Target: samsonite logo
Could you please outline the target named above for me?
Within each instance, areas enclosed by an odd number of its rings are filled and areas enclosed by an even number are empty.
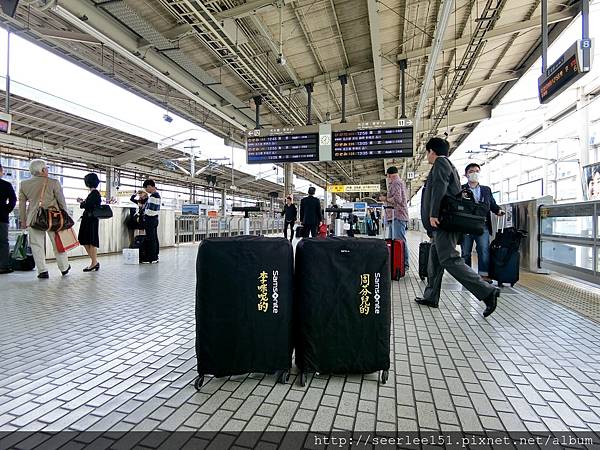
[[[274,270],[272,274],[272,292],[273,310],[273,314],[277,314],[278,312],[278,300],[279,296],[278,289],[278,280],[279,274],[278,270]]]

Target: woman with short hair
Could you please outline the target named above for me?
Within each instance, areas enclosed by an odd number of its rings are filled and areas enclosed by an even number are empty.
[[[97,188],[101,182],[95,173],[88,173],[84,178],[84,182],[90,191],[86,199],[84,200],[80,198],[77,199],[82,209],[84,209],[78,236],[79,243],[84,247],[88,255],[91,259],[91,264],[83,269],[83,272],[99,271],[100,265],[97,258],[97,250],[99,246],[99,219],[93,215],[93,210],[101,205],[101,196]]]

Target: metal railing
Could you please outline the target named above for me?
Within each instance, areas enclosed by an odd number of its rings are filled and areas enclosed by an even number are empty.
[[[538,211],[539,221],[539,260],[542,267],[598,284],[600,284],[600,201],[590,201],[586,202],[540,206]]]
[[[192,243],[198,242],[204,239],[214,237],[227,237],[236,236],[244,234],[244,217],[238,216],[219,217],[215,218],[181,215],[175,218],[175,244]],[[283,229],[284,223],[283,219],[272,218],[250,217],[250,235],[260,235],[283,234]]]

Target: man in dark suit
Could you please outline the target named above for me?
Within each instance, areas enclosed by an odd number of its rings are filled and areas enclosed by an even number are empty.
[[[309,195],[301,200],[300,207],[300,221],[304,229],[304,237],[309,237],[309,233],[313,237],[317,237],[317,229],[320,225],[322,221],[321,207],[319,199],[314,196],[316,189],[311,186],[308,190]]]
[[[489,278],[489,258],[490,236],[492,232],[491,219],[491,212],[501,216],[506,213],[500,209],[492,195],[490,187],[479,184],[480,166],[474,162],[466,166],[465,173],[468,183],[462,186],[463,189],[469,188],[473,193],[475,201],[483,203],[488,207],[489,212],[486,221],[486,228],[483,234],[479,236],[469,234],[465,234],[461,246],[462,252],[462,256],[468,266],[471,267],[471,257],[474,241],[476,244],[476,249],[478,257],[478,273],[485,281],[492,282]]]
[[[16,201],[16,195],[11,183],[0,179],[0,275],[10,273],[14,270],[10,267],[8,234],[9,224],[9,215],[15,207]],[[0,178],[3,176],[3,168],[0,163]]]
[[[449,152],[448,142],[440,138],[431,138],[426,145],[427,159],[432,166],[423,190],[421,205],[421,219],[424,226],[432,238],[428,263],[428,282],[422,298],[418,297],[414,300],[419,304],[437,308],[439,301],[443,274],[445,269],[477,298],[485,303],[486,308],[483,314],[485,318],[495,310],[500,290],[483,281],[480,276],[467,266],[456,249],[461,233],[445,231],[439,228],[440,209],[444,195],[455,195],[461,192],[460,178],[457,171],[447,157]]]

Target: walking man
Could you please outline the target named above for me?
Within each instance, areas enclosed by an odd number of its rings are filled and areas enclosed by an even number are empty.
[[[423,190],[421,205],[421,219],[424,226],[433,237],[430,249],[428,265],[428,281],[422,298],[418,297],[414,300],[419,304],[437,308],[439,301],[443,275],[445,269],[479,300],[484,302],[486,306],[483,316],[486,317],[493,313],[496,307],[500,290],[483,281],[481,277],[467,266],[456,249],[457,243],[461,233],[445,231],[439,228],[439,222],[441,203],[445,195],[456,195],[461,192],[460,178],[456,169],[447,157],[449,153],[449,147],[448,142],[440,138],[431,138],[426,145],[427,159],[432,166]]]
[[[293,202],[292,196],[288,195],[286,198],[286,203],[282,212],[281,215],[284,216],[284,235],[287,240],[287,232],[288,226],[290,229],[290,242],[292,242],[294,237],[294,226],[297,219],[297,210],[296,206]]]
[[[305,229],[304,233],[304,237],[310,237],[308,236],[317,237],[317,229],[323,221],[320,202],[314,195],[317,190],[311,186],[308,190],[308,196],[302,199],[300,205],[300,222]]]
[[[397,167],[391,166],[386,170],[388,181],[388,191],[387,196],[381,196],[380,200],[387,202],[388,206],[394,207],[393,223],[392,227],[392,217],[385,217],[388,223],[390,239],[401,240],[404,242],[404,261],[405,271],[409,269],[408,246],[406,236],[409,216],[408,213],[408,197],[406,185],[400,178]]]
[[[491,283],[492,280],[489,278],[490,236],[492,231],[491,220],[491,211],[497,215],[502,216],[506,213],[500,209],[492,195],[490,187],[479,184],[480,166],[474,162],[466,166],[465,173],[468,183],[461,187],[471,189],[473,194],[475,201],[485,204],[490,211],[486,219],[486,225],[483,234],[479,236],[469,234],[465,234],[461,246],[462,256],[468,266],[471,267],[471,256],[474,242],[476,244],[476,249],[478,257],[478,273],[485,280]]]

